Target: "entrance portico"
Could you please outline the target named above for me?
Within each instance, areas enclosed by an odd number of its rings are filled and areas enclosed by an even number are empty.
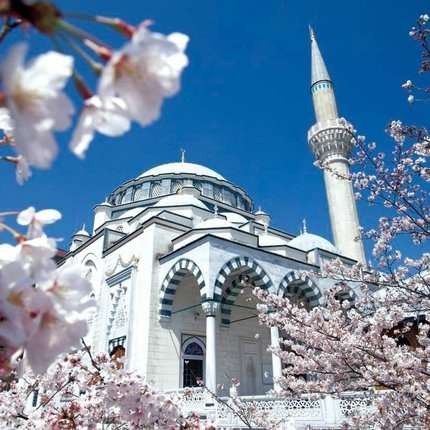
[[[270,328],[260,325],[258,321],[257,300],[253,292],[254,287],[258,287],[280,295],[295,296],[311,306],[321,302],[322,294],[314,282],[297,269],[293,269],[294,263],[286,267],[287,260],[279,258],[284,267],[279,264],[266,264],[263,258],[258,259],[253,255],[238,255],[242,247],[236,245],[236,256],[220,245],[219,238],[209,237],[210,246],[193,247],[190,253],[182,252],[182,257],[172,261],[161,261],[164,274],[160,296],[159,323],[160,329],[169,331],[173,342],[178,347],[172,348],[172,355],[177,350],[178,364],[177,386],[170,384],[164,388],[173,389],[193,385],[204,384],[209,391],[222,395],[227,394],[232,379],[241,381],[239,391],[240,395],[263,395],[276,387],[276,378],[280,377],[282,372],[280,358],[269,351],[269,346],[279,346],[279,334],[277,328]],[[185,353],[184,340],[192,337],[198,338],[201,343],[201,358],[191,357]],[[223,254],[224,261],[219,260]]]

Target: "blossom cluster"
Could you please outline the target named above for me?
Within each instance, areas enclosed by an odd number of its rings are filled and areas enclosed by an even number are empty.
[[[430,169],[428,165],[430,153],[430,136],[426,128],[406,125],[400,121],[392,121],[387,128],[390,145],[388,150],[380,151],[375,143],[368,144],[363,136],[358,136],[351,161],[353,173],[340,179],[353,181],[356,197],[376,208],[381,215],[373,228],[361,229],[361,237],[372,242],[373,266],[361,264],[350,265],[339,259],[327,262],[313,276],[329,278],[334,287],[324,291],[324,305],[311,309],[286,297],[279,297],[259,290],[255,293],[262,303],[259,307],[261,322],[280,331],[280,345],[271,346],[271,350],[280,357],[283,364],[283,373],[277,382],[282,396],[306,394],[319,396],[329,394],[339,398],[345,392],[355,392],[368,401],[368,407],[351,414],[347,425],[357,428],[403,428],[404,424],[428,429],[430,422],[430,377],[428,371],[430,360],[430,256],[428,249],[430,234]],[[410,35],[420,42],[423,51],[421,72],[429,71],[430,50],[427,44],[429,16],[421,15]],[[409,79],[403,86],[408,91],[417,90]],[[354,294],[343,294],[353,289]]]
[[[393,145],[390,156],[382,152],[378,152],[375,144],[367,145],[364,137],[360,137],[357,141],[357,150],[352,161],[355,167],[362,169],[352,174],[357,199],[366,199],[371,205],[379,205],[386,209],[386,215],[380,218],[378,227],[367,231],[363,234],[364,238],[372,239],[374,243],[373,254],[380,264],[387,266],[392,262],[400,260],[400,254],[394,245],[397,239],[407,237],[416,245],[424,244],[430,236],[429,222],[430,218],[430,197],[429,193],[430,171],[428,164],[428,158],[430,154],[430,138],[426,129],[403,125],[400,121],[392,121],[387,128],[387,132],[393,140]]]
[[[430,47],[428,41],[430,31],[428,27],[430,20],[430,16],[426,13],[420,15],[415,25],[410,29],[409,36],[418,42],[421,48],[421,58],[419,72],[424,74],[430,70]],[[408,101],[410,104],[427,100],[430,90],[426,87],[421,87],[411,80],[409,79],[402,84],[402,88],[406,90],[408,94]]]
[[[261,291],[257,293],[264,304],[260,306],[261,321],[267,325],[277,327],[283,335],[279,345],[271,348],[281,359],[284,364],[282,377],[278,380],[279,396],[294,396],[306,394],[315,396],[329,394],[340,398],[344,392],[355,392],[368,399],[369,409],[358,414],[350,424],[360,429],[370,425],[380,428],[395,428],[400,423],[406,422],[412,425],[420,425],[429,420],[428,407],[430,397],[427,367],[430,351],[428,339],[430,328],[428,324],[424,324],[425,319],[413,318],[418,314],[405,303],[411,299],[410,293],[402,295],[399,290],[384,289],[382,294],[365,294],[353,304],[347,300],[341,301],[333,291],[328,295],[326,305],[309,310],[284,298]]]
[[[0,376],[5,377],[23,356],[27,364],[37,373],[43,373],[58,355],[80,345],[80,340],[87,332],[87,316],[94,306],[94,301],[90,298],[91,284],[85,279],[82,266],[71,263],[58,267],[53,259],[57,255],[56,241],[45,234],[43,228],[59,219],[61,215],[58,211],[50,209],[37,212],[31,207],[17,214],[17,224],[28,227],[26,234],[21,234],[4,224],[0,228],[6,229],[14,235],[16,241],[15,245],[7,243],[0,244]]]
[[[80,352],[63,356],[52,365],[46,374],[36,377],[29,371],[20,380],[10,382],[8,388],[0,392],[0,427],[5,428],[40,429],[68,429],[79,430],[99,428],[158,429],[163,430],[183,429],[196,430],[205,428],[197,416],[182,417],[178,405],[178,399],[156,392],[138,374],[125,370],[121,359],[112,359],[105,354],[92,355],[89,349]]]
[[[24,61],[28,46],[22,43],[12,47],[0,67],[1,92],[0,97],[0,127],[4,135],[2,143],[10,146],[16,155],[7,155],[2,158],[15,164],[18,182],[22,183],[30,174],[30,166],[49,169],[59,149],[53,133],[69,129],[73,121],[75,107],[66,92],[67,82],[72,79],[79,94],[84,101],[70,143],[70,150],[79,157],[83,158],[96,132],[111,137],[116,137],[128,132],[132,120],[144,127],[159,118],[163,98],[175,95],[180,87],[180,75],[189,62],[184,52],[189,38],[182,33],[173,33],[167,36],[151,31],[147,21],[135,27],[116,19],[94,17],[94,21],[110,26],[118,31],[129,40],[118,50],[114,50],[89,33],[65,21],[60,12],[53,5],[43,2],[32,3],[14,0],[6,8],[0,9],[0,15],[4,17],[18,16],[19,22],[31,25],[43,33],[48,34],[61,45],[61,41],[79,57],[84,59],[98,77],[97,89],[92,91],[76,69],[74,56],[51,50],[36,57],[30,62]],[[37,12],[42,6],[44,15]]]

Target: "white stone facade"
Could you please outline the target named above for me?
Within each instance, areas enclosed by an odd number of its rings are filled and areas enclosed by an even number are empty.
[[[339,257],[347,266],[365,259],[362,243],[355,240],[359,224],[351,184],[325,172],[325,181],[335,245],[325,239],[305,231],[298,237],[271,227],[269,215],[260,210],[254,213],[252,200],[244,190],[228,181],[218,173],[204,166],[182,162],[157,166],[118,187],[95,210],[92,235],[82,229],[74,235],[69,253],[64,257],[86,265],[99,307],[92,319],[88,341],[95,351],[115,352],[119,349],[124,353],[127,368],[137,371],[160,390],[177,390],[187,386],[196,386],[200,378],[208,389],[226,396],[232,378],[241,380],[240,395],[265,395],[274,387],[273,382],[282,372],[280,360],[268,351],[268,346],[278,344],[279,330],[259,325],[253,288],[260,287],[276,294],[290,297],[310,308],[324,303],[327,290],[333,286],[333,281],[317,277],[319,270],[328,261]],[[309,130],[309,143],[317,158],[349,174],[347,158],[355,137],[347,122],[338,118],[332,84],[312,32],[313,54],[312,92],[318,123]],[[298,399],[290,401],[283,412],[306,414],[303,422],[336,423],[341,419],[327,405],[334,404],[332,400],[310,402]],[[197,397],[190,403],[204,401],[203,397],[195,391]],[[359,294],[352,285],[348,297]],[[276,409],[278,403],[265,399]]]
[[[263,395],[273,388],[273,374],[280,375],[280,361],[266,350],[271,343],[276,343],[277,332],[259,325],[252,287],[257,286],[282,295],[294,296],[310,307],[323,303],[325,292],[332,284],[308,273],[317,272],[324,261],[339,257],[350,265],[354,261],[339,255],[335,247],[326,240],[306,232],[295,238],[270,226],[270,217],[261,211],[253,214],[251,200],[245,192],[209,169],[188,163],[175,163],[174,173],[169,173],[169,165],[160,166],[115,190],[105,202],[95,208],[94,229],[92,236],[81,229],[73,238],[71,250],[65,258],[81,262],[87,266],[99,307],[91,322],[92,327],[88,339],[94,350],[111,352],[118,347],[124,348],[127,366],[143,375],[159,389],[172,390],[195,384],[200,377],[210,389],[226,395],[232,377],[241,380],[241,395]],[[143,197],[136,192],[145,185],[151,191]]]

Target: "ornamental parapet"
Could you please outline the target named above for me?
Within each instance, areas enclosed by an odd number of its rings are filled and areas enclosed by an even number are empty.
[[[368,392],[348,393],[340,393],[335,397],[327,396],[323,397],[308,395],[297,397],[276,397],[269,395],[241,396],[237,399],[245,410],[253,411],[248,417],[248,419],[266,417],[268,421],[281,423],[282,428],[290,428],[289,424],[298,429],[311,428],[340,429],[354,414],[366,414],[372,411],[376,397]],[[231,399],[224,397],[216,398],[212,411],[208,410],[207,405],[208,399],[214,400],[213,396],[206,388],[188,388],[164,393],[172,398],[179,407],[184,417],[190,413],[196,413],[201,416],[211,416],[211,420],[217,428],[228,430],[250,428],[241,419],[235,407],[231,407]]]
[[[342,118],[333,119],[319,122],[311,127],[308,132],[308,142],[315,156],[319,161],[323,162],[329,158],[338,157],[348,159],[352,149],[356,142],[353,126],[349,122]]]

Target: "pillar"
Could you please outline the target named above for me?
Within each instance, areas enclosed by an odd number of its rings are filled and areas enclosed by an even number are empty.
[[[205,384],[209,391],[216,393],[216,320],[216,316],[219,305],[219,303],[211,300],[202,303],[202,307],[206,317],[206,350],[205,373]]]
[[[279,356],[272,352],[272,373],[274,385],[274,390],[279,392],[280,387],[278,382],[274,382],[282,376],[282,365],[281,360]],[[279,347],[279,329],[276,327],[271,327],[271,347],[275,348]]]

